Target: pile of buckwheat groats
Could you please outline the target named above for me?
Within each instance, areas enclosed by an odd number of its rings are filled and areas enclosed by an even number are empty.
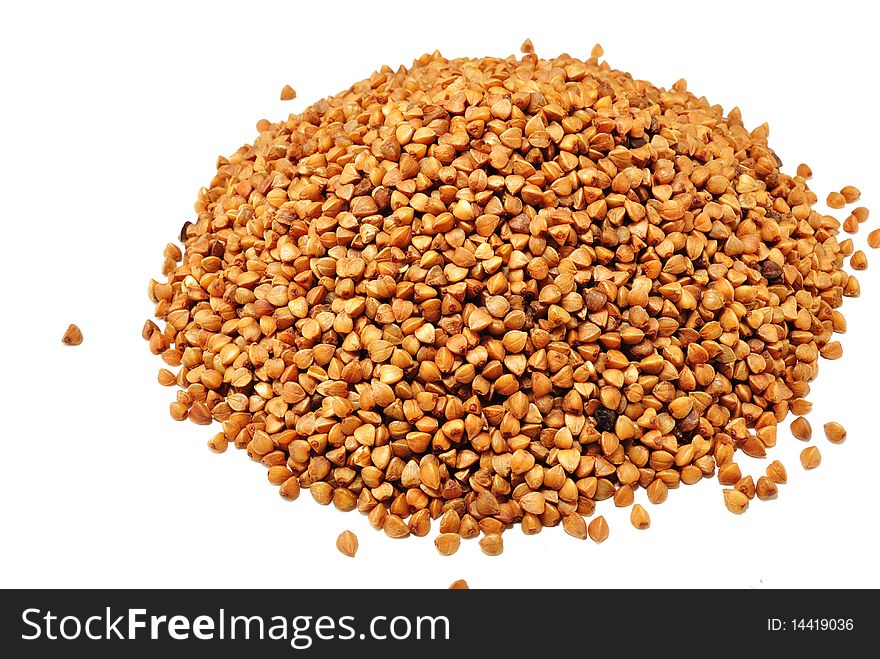
[[[218,161],[217,175],[199,194],[195,218],[165,252],[165,282],[150,282],[149,293],[164,328],[148,320],[143,337],[176,373],[162,369],[160,383],[180,387],[170,414],[200,424],[223,424],[209,446],[223,452],[230,442],[264,464],[283,497],[294,500],[304,486],[319,503],[362,512],[391,538],[429,534],[432,520],[439,520],[438,551],[453,554],[463,538],[479,536],[485,554],[502,552],[502,530],[517,523],[527,535],[561,523],[570,535],[602,542],[610,531],[601,515],[586,524],[599,500],[630,506],[636,489],[645,487],[650,503],[664,502],[668,489],[717,475],[729,510],[742,513],[753,497],[772,498],[787,474],[776,460],[756,482],[736,465],[737,452],[764,459],[788,413],[804,415],[820,358],[839,358],[845,321],[836,308],[860,291],[856,278],[843,270],[844,256],[863,269],[866,255],[838,237],[841,221],[812,209],[818,198],[807,188],[808,166],[789,176],[767,143],[767,125],[747,131],[736,108],[728,114],[689,93],[683,80],[667,91],[600,64],[598,46],[586,62],[567,56],[538,60],[527,41],[521,57],[446,60],[437,53],[420,57],[411,68],[384,68],[346,90],[278,123],[259,121],[257,141]],[[834,209],[859,199],[859,191],[849,186],[827,198]],[[630,520],[639,529],[651,524],[646,509],[634,504]],[[859,207],[842,225],[853,233],[869,214]],[[819,450],[809,446],[800,458],[807,469],[819,464]],[[339,550],[354,556],[358,539],[343,534]],[[831,441],[843,441],[843,427],[830,422],[825,429]],[[797,435],[812,432],[805,419],[793,423]]]

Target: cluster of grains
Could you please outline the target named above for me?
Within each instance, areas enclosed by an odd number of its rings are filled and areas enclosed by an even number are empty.
[[[346,90],[278,123],[259,121],[257,141],[222,159],[180,235],[185,252],[170,244],[165,252],[165,282],[152,281],[148,290],[163,328],[149,320],[143,336],[168,365],[159,382],[180,387],[170,414],[200,424],[223,424],[209,446],[221,452],[231,443],[268,468],[269,479],[290,500],[306,487],[317,502],[367,514],[371,524],[393,538],[426,534],[437,520],[439,552],[453,554],[463,538],[478,537],[486,555],[502,553],[502,531],[516,523],[529,535],[560,524],[573,536],[603,542],[610,530],[601,515],[586,524],[599,500],[630,507],[639,488],[653,504],[665,501],[669,489],[718,475],[729,510],[743,513],[752,498],[771,499],[787,476],[778,461],[756,483],[736,463],[738,453],[762,459],[776,443],[777,427],[791,410],[808,411],[807,396],[821,356],[834,360],[842,351],[831,335],[847,327],[836,307],[860,291],[857,279],[842,269],[847,250],[837,240],[841,222],[812,208],[818,198],[806,185],[809,167],[787,176],[767,143],[768,127],[746,130],[737,109],[727,113],[688,92],[683,80],[667,91],[608,67],[598,57],[539,59],[528,49],[522,58],[447,59],[425,54],[410,68],[384,68]],[[633,506],[630,521],[641,530],[651,523],[645,508]],[[828,202],[836,207],[857,195],[847,187]],[[352,556],[357,544],[346,534],[339,549]],[[801,457],[806,467],[819,464],[813,447]],[[797,421],[797,433],[808,437],[810,425]]]

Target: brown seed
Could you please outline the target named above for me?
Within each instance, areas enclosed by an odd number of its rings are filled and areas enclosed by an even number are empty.
[[[777,460],[767,466],[766,473],[767,477],[774,483],[779,484],[783,484],[787,482],[787,473],[783,464]]]
[[[441,555],[446,556],[456,553],[459,549],[461,538],[457,533],[441,533],[435,540],[435,545],[438,551]]]
[[[625,507],[631,505],[634,499],[634,494],[632,488],[627,485],[623,485],[618,488],[613,497],[615,505],[619,507]]]
[[[177,382],[177,377],[170,371],[166,369],[160,369],[158,373],[158,381],[160,385],[165,386],[174,386]]]
[[[299,497],[301,488],[300,487],[299,479],[295,476],[291,476],[281,485],[279,493],[280,493],[281,497],[289,501],[295,500]]]
[[[607,539],[609,535],[609,528],[607,523],[603,516],[600,515],[593,519],[588,526],[588,535],[595,543],[600,543]]]
[[[869,215],[869,210],[865,207],[858,207],[853,210],[852,215],[856,218],[859,223],[863,223],[868,219]]]
[[[727,509],[735,514],[741,514],[748,508],[749,500],[745,494],[735,489],[725,489],[723,492],[725,505]]]
[[[296,98],[296,92],[292,87],[288,85],[284,85],[279,96],[282,101],[292,100]]]
[[[836,422],[829,422],[824,424],[824,430],[827,439],[833,443],[842,443],[846,438],[847,434],[845,428],[840,424]]]
[[[880,247],[880,229],[875,229],[868,234],[867,241],[868,246],[875,249]]]
[[[812,411],[813,406],[811,402],[802,398],[798,398],[790,401],[790,410],[793,414],[801,416],[808,414]]]
[[[196,401],[189,410],[188,417],[190,421],[199,425],[210,425],[213,421],[213,417],[211,412],[206,405],[206,404],[200,401]]]
[[[503,551],[503,543],[502,536],[498,533],[490,533],[481,538],[479,542],[481,550],[487,555],[492,556],[500,555]]]
[[[219,453],[225,452],[228,446],[228,441],[224,433],[217,433],[208,443],[209,448],[213,451]]]
[[[469,589],[468,583],[465,580],[461,579],[453,582],[449,587],[449,589],[458,590],[465,590]]]
[[[818,467],[821,461],[821,455],[818,448],[814,446],[810,446],[803,450],[800,455],[800,460],[804,469],[810,470]]]
[[[641,530],[649,528],[650,524],[650,518],[648,512],[639,504],[635,504],[631,510],[630,519],[631,522],[634,527]]]
[[[358,548],[358,538],[353,532],[346,530],[339,535],[336,541],[336,546],[339,551],[346,556],[353,558],[357,552]]]
[[[566,533],[578,539],[587,539],[587,525],[583,517],[577,513],[573,513],[562,517],[562,524]]]
[[[809,441],[812,436],[812,430],[811,425],[807,419],[801,416],[795,418],[790,427],[791,431],[795,438],[804,441]]]
[[[386,535],[391,538],[397,539],[406,537],[410,535],[410,529],[406,523],[401,518],[396,515],[387,515],[384,520],[384,524],[383,528]]]
[[[861,271],[866,269],[868,265],[867,260],[866,254],[861,250],[856,250],[850,258],[850,266],[855,270]]]
[[[845,198],[841,193],[837,192],[832,192],[827,195],[826,203],[830,208],[835,209],[841,209],[845,206],[846,202]]]
[[[718,481],[723,485],[729,485],[731,486],[738,482],[742,477],[742,475],[739,467],[736,463],[730,462],[719,467],[718,472]]]
[[[842,345],[837,341],[831,341],[823,347],[820,351],[821,356],[826,359],[833,360],[839,359],[843,353]]]
[[[178,421],[182,421],[186,419],[188,415],[189,409],[187,405],[182,402],[178,401],[170,404],[170,414],[173,419]]]
[[[658,504],[663,502],[666,500],[668,493],[668,488],[665,482],[659,479],[651,482],[647,489],[648,500],[653,504]]]
[[[479,535],[480,531],[478,522],[470,515],[464,515],[461,519],[458,534],[464,539],[468,539],[476,537]]]
[[[805,179],[810,179],[812,176],[812,170],[808,165],[804,164],[799,164],[796,171],[797,175],[802,177]]]
[[[844,186],[840,191],[840,193],[846,202],[847,203],[852,203],[856,201],[860,198],[861,194],[859,189],[853,186]]]
[[[287,481],[292,475],[289,469],[285,466],[273,466],[268,469],[267,476],[270,483],[274,485],[281,485]]]
[[[747,475],[735,484],[735,489],[742,493],[749,499],[753,499],[756,493],[756,487],[751,475]]]
[[[78,346],[83,342],[83,336],[79,327],[74,324],[70,324],[62,338],[63,345]]]
[[[764,500],[773,498],[777,495],[778,491],[777,485],[766,476],[761,476],[758,480],[755,489],[756,494],[759,499]]]

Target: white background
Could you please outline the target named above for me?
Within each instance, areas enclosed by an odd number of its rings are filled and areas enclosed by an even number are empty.
[[[629,510],[599,505],[612,530],[604,545],[572,539],[556,527],[529,538],[515,528],[504,535],[505,553],[487,558],[471,540],[453,557],[439,557],[430,538],[393,541],[369,527],[366,517],[316,505],[307,492],[289,504],[266,481],[265,470],[234,449],[217,456],[205,448],[211,429],[171,421],[167,409],[174,392],[155,383],[160,360],[150,354],[139,330],[152,311],[145,292],[148,278],[160,275],[162,249],[192,215],[197,190],[212,179],[217,154],[227,155],[255,137],[258,118],[278,120],[352,84],[386,62],[394,67],[436,48],[446,56],[509,55],[529,36],[542,57],[566,52],[585,58],[600,41],[611,65],[666,87],[685,76],[691,90],[728,109],[740,105],[747,128],[769,121],[773,146],[790,174],[803,160],[813,167],[819,198],[850,183],[863,189],[862,204],[878,206],[878,4],[865,2],[797,3],[522,2],[352,3],[236,2],[115,3],[4,3],[0,16],[0,207],[2,227],[0,351],[0,587],[444,587],[462,577],[474,587],[880,587],[877,501],[879,452],[877,395],[880,254],[869,252],[870,269],[861,275],[863,296],[844,304],[849,326],[843,360],[823,363],[812,393],[814,441],[823,454],[821,467],[804,473],[796,457],[803,446],[783,428],[771,457],[783,459],[791,477],[774,502],[754,502],[742,517],[726,512],[717,480],[672,491],[666,504],[648,507],[653,527],[640,533],[628,524]],[[335,551],[335,538],[346,527],[359,534],[361,549],[353,561]],[[839,447],[825,441],[820,425],[831,419],[845,423],[850,437]],[[80,324],[86,340],[79,348],[63,347],[59,339],[70,321]],[[300,95],[293,103],[277,100],[285,82]],[[737,457],[757,480],[764,467]]]

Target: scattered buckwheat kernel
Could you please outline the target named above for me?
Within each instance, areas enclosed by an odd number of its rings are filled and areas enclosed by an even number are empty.
[[[449,587],[449,589],[454,590],[469,590],[469,585],[464,579],[460,579],[453,582]]]
[[[742,493],[750,500],[754,498],[756,491],[755,483],[751,475],[747,475],[735,484],[735,489]]]
[[[587,539],[587,525],[582,515],[575,512],[571,514],[567,515],[562,518],[562,524],[566,533],[578,539]]]
[[[295,99],[297,95],[295,90],[289,85],[284,85],[281,91],[280,96],[280,100],[284,101],[291,100]]]
[[[794,414],[800,416],[808,414],[812,411],[813,406],[812,402],[802,398],[798,398],[790,401],[790,411]]]
[[[810,446],[803,450],[800,455],[800,460],[804,468],[808,470],[816,468],[821,463],[821,455],[818,448],[814,446]]]
[[[725,489],[723,492],[725,505],[728,509],[730,511],[736,514],[741,514],[748,508],[749,502],[748,497],[737,489]]]
[[[795,438],[804,441],[810,441],[812,434],[812,430],[811,425],[807,419],[801,416],[794,419],[790,426],[791,431]]]
[[[607,539],[609,535],[609,527],[604,517],[600,515],[591,521],[588,526],[588,535],[595,543],[600,543]]]
[[[822,357],[829,360],[834,360],[838,359],[842,356],[843,352],[842,346],[839,341],[831,341],[824,346],[819,352]]]
[[[853,203],[859,199],[861,195],[861,193],[859,189],[853,186],[844,186],[840,191],[840,193],[847,203]]]
[[[339,551],[346,556],[354,558],[359,546],[357,537],[353,532],[346,530],[339,535],[336,541],[336,546]]]
[[[452,555],[457,552],[460,546],[461,537],[456,533],[442,533],[435,538],[435,545],[439,553],[444,556]]]
[[[846,202],[845,198],[841,193],[837,192],[832,192],[827,195],[826,202],[827,206],[833,209],[841,209],[845,206]]]
[[[482,552],[490,556],[495,556],[500,555],[503,551],[503,540],[500,533],[489,533],[479,540],[479,544]]]
[[[766,471],[766,475],[773,483],[780,484],[785,484],[787,481],[787,472],[783,464],[780,461],[776,460],[767,466]]]
[[[850,259],[850,266],[855,270],[861,271],[866,269],[868,264],[866,254],[861,250],[856,250],[852,255]]]
[[[777,485],[767,476],[761,476],[758,480],[755,489],[757,497],[761,500],[767,500],[773,498],[777,495],[778,491]]]
[[[631,523],[635,528],[640,530],[647,529],[650,525],[650,518],[648,512],[639,504],[635,504],[631,510],[630,519]]]
[[[70,324],[62,338],[62,344],[70,346],[79,346],[83,341],[83,336],[79,327],[74,324]]]
[[[840,423],[834,422],[829,422],[824,424],[824,430],[827,439],[833,443],[840,443],[844,441],[847,435],[845,428]]]

